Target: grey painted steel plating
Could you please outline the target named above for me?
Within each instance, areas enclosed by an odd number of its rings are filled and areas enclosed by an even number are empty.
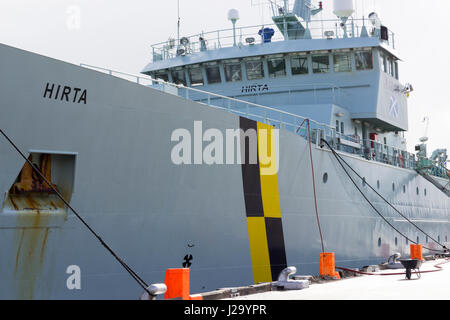
[[[201,120],[205,129],[216,128],[222,131],[239,128],[239,117],[234,114],[100,73],[6,46],[0,44],[0,126],[22,150],[66,155],[65,164],[73,167],[73,185],[70,202],[118,253],[149,283],[162,282],[166,268],[181,267],[186,253],[193,256],[191,271],[191,291],[195,293],[252,283],[253,278],[240,165],[212,166],[176,166],[170,161],[172,131],[179,128],[192,129],[194,121]],[[139,288],[120,267],[71,214],[59,214],[20,216],[5,205],[0,214],[0,283],[0,298],[5,299],[134,299],[141,293]],[[405,256],[409,251],[408,245],[371,211],[340,168],[330,151],[314,148],[313,156],[318,182],[326,172],[329,180],[317,186],[320,215],[326,250],[336,253],[337,265],[356,267],[386,259],[393,250]],[[311,172],[306,139],[285,130],[280,130],[280,153],[279,190],[288,265],[294,266],[303,273],[318,274],[320,242],[315,219],[311,186]],[[374,186],[380,180],[380,191],[405,214],[426,230],[443,238],[449,233],[450,201],[443,193],[414,171],[395,167],[342,153],[343,157]],[[0,189],[5,198],[24,163],[5,141],[0,140]],[[87,105],[42,98],[47,82],[86,89],[88,93]],[[417,231],[369,193],[370,197],[402,232],[425,241]],[[68,290],[66,267],[76,264],[81,270],[82,290]]]

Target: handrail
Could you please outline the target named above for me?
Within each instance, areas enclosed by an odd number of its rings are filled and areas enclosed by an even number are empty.
[[[388,160],[393,160],[391,165],[396,165],[408,169],[415,169],[416,165],[415,155],[405,150],[383,144],[379,142],[367,139],[360,139],[359,142],[352,136],[337,133],[335,128],[327,124],[321,123],[311,119],[295,114],[274,108],[243,100],[238,99],[185,86],[171,83],[165,81],[123,72],[85,64],[80,64],[80,66],[102,72],[107,73],[112,76],[118,75],[135,78],[137,83],[142,85],[141,80],[150,81],[152,84],[157,83],[162,85],[186,90],[186,97],[188,100],[189,92],[195,92],[208,96],[204,100],[208,101],[208,106],[228,111],[233,113],[260,118],[264,121],[278,122],[280,124],[286,125],[294,127],[296,133],[301,136],[305,133],[297,129],[300,123],[290,123],[286,122],[281,119],[275,119],[268,116],[266,111],[265,116],[258,114],[249,113],[248,106],[254,107],[260,110],[273,112],[277,114],[292,117],[296,120],[304,120],[309,119],[309,121],[319,127],[324,129],[325,138],[329,138],[337,142],[336,137],[359,144],[361,147],[358,152],[362,157],[367,156],[365,148],[368,148],[370,160],[381,162]],[[211,97],[229,102],[227,107],[222,107],[211,104]],[[247,106],[247,112],[231,109],[231,102],[235,102]],[[314,143],[320,140],[319,134],[313,133],[315,136]],[[381,157],[385,155],[392,156],[392,159]],[[327,135],[327,128],[330,132],[330,135]],[[343,147],[350,147],[345,145],[340,145]],[[372,158],[372,153],[376,154]],[[402,155],[405,156],[400,161]],[[130,81],[128,78],[123,79]]]
[[[138,79],[142,79],[153,82],[177,88],[178,89],[184,89],[190,91],[199,93],[214,97],[247,105],[259,108],[264,110],[271,111],[277,113],[286,115],[292,117],[299,118],[303,120],[307,118],[298,115],[277,109],[262,105],[222,95],[205,91],[198,89],[172,83],[167,82],[160,79],[154,79],[150,77],[144,77],[127,73],[90,65],[86,64],[80,64],[80,66],[99,70],[104,71],[113,76],[116,74],[123,75],[134,78]],[[334,130],[334,128],[329,125],[318,122],[312,119],[310,119],[311,122],[319,126],[325,127]]]
[[[258,33],[260,29],[269,27],[277,30],[277,25],[273,22],[268,24],[261,24],[241,27],[237,27],[234,34],[233,28],[229,28],[199,33],[185,37],[190,41],[185,47],[189,53],[193,53],[208,50],[212,50],[234,46],[234,42],[235,34],[239,43],[243,44],[243,39],[252,36],[256,40],[260,39],[261,44],[265,43]],[[310,32],[312,39],[328,39],[331,37],[324,35],[325,31],[333,31],[334,35],[330,38],[344,38],[343,30],[340,26],[342,20],[336,19],[323,19],[321,20],[314,20],[308,23],[308,28]],[[176,56],[176,50],[180,47],[174,38],[151,45],[153,52],[153,61],[170,59]],[[348,27],[349,37],[353,38],[361,36],[362,27],[369,23],[363,19],[352,19],[348,21],[349,29]],[[299,29],[288,26],[286,30],[276,32],[271,42],[275,42],[289,40],[289,32],[294,31],[299,31]],[[389,29],[389,39],[386,44],[395,49],[395,34]],[[376,33],[368,36],[371,37],[380,37]],[[204,42],[199,41],[201,37]]]

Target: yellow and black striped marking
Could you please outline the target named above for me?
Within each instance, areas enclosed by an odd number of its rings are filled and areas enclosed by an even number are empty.
[[[261,161],[262,157],[262,151],[264,150],[264,156],[273,154],[275,151],[273,140],[270,139],[274,127],[244,118],[240,118],[240,127],[244,132],[248,132],[253,129],[256,133],[257,145],[257,155],[252,164],[251,153],[251,145],[249,135],[244,135],[241,140],[241,148],[243,157],[242,171],[244,192],[250,248],[254,280],[255,283],[268,282],[275,281],[278,277],[280,272],[287,267],[286,256],[278,187],[278,177],[276,172],[273,174],[266,174],[267,168]],[[274,166],[273,160],[277,157],[272,157],[272,161],[269,165]]]

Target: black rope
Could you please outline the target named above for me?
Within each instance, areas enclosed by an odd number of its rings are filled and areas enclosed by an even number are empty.
[[[346,169],[343,163],[345,163],[361,180],[365,181],[343,158],[332,148],[326,140],[322,139],[320,140],[325,143],[329,148],[338,161],[349,178],[361,194],[369,204],[382,219],[390,226],[402,236],[409,241],[415,244],[419,244],[419,243],[410,239],[396,228],[379,212],[353,179]],[[367,185],[374,191],[387,203],[397,212],[410,223],[413,225],[426,235],[433,239],[416,225],[406,217],[402,214],[394,207],[383,197],[372,187],[366,182]],[[439,250],[433,249],[423,246],[423,248],[431,251],[440,252]],[[432,239],[446,250],[447,248],[438,242]]]
[[[52,190],[64,203],[75,215],[82,223],[99,241],[110,253],[124,268],[133,278],[145,291],[151,295],[147,288],[148,288],[148,284],[132,269],[123,261],[89,225],[77,212],[64,198],[56,189],[51,182],[47,180],[43,174],[40,171],[24,154],[4,132],[0,128],[0,132],[5,138],[14,148],[21,156],[33,169],[39,176]]]
[[[324,243],[321,226],[319,217],[317,199],[316,190],[315,177],[313,160],[312,155],[312,143],[311,139],[310,122],[308,118],[307,120],[307,125],[309,141],[309,145],[310,157],[312,173],[312,181],[313,189],[314,201],[316,216],[317,223],[319,231],[320,239],[321,241],[322,253],[325,253]]]

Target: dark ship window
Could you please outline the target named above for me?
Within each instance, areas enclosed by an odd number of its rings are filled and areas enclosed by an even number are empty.
[[[312,55],[312,60],[313,72],[317,74],[318,73],[328,73],[330,69],[330,62],[329,55],[327,54],[322,54],[320,55]]]
[[[215,62],[211,63],[209,63],[205,66],[208,84],[213,84],[220,83],[221,81],[221,79],[219,65]]]
[[[351,72],[352,70],[351,58],[350,53],[338,53],[334,54],[334,71],[337,72]]]
[[[366,185],[366,178],[364,177],[362,181],[362,184],[364,188]]]
[[[154,76],[155,79],[159,79],[164,81],[167,82],[169,81],[169,76],[167,72],[163,72],[159,71],[155,73]]]
[[[186,81],[185,70],[182,68],[178,69],[172,70],[172,77],[173,83],[178,84],[178,85],[181,84],[185,86],[186,86]]]
[[[406,193],[406,187],[407,186],[403,185],[403,193]]]
[[[382,247],[381,246],[382,241],[380,237],[378,240],[378,247]]]
[[[373,55],[371,51],[356,51],[355,54],[355,58],[356,70],[369,70],[373,69]]]
[[[394,193],[395,191],[395,183],[392,183],[392,189]]]
[[[274,56],[268,57],[268,61],[267,59],[268,64],[269,76],[270,78],[274,78],[286,76],[286,62],[284,56],[280,55],[282,56]]]
[[[227,82],[237,82],[242,80],[242,69],[241,62],[238,60],[230,60],[224,63],[224,65],[225,77]]]
[[[424,189],[424,195],[427,196],[427,189]]]
[[[380,183],[380,182],[381,181],[377,180],[377,188],[380,189],[380,185],[381,187]]]
[[[420,242],[419,236],[418,235],[416,240],[418,241],[416,241],[418,245]]]
[[[395,244],[397,247],[398,243],[398,239],[399,238],[395,237]]]
[[[191,86],[203,86],[204,84],[202,69],[199,65],[196,65],[189,68],[189,74],[190,82]]]
[[[255,60],[250,60],[246,61],[247,77],[248,80],[255,80],[264,78],[264,73],[263,62],[259,59]]]
[[[328,179],[328,175],[326,172],[323,176],[323,183],[327,183]]]
[[[293,75],[298,75],[307,74],[309,73],[308,62],[308,57],[305,55],[292,55],[291,58],[291,70]]]

